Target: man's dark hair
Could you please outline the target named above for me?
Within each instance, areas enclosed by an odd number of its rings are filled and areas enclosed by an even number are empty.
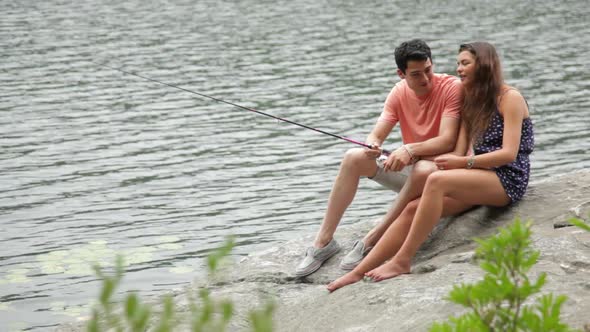
[[[432,60],[430,47],[423,40],[419,39],[414,39],[402,43],[396,48],[394,53],[397,66],[405,75],[407,67],[408,62],[413,60],[418,61],[424,61],[428,59]]]

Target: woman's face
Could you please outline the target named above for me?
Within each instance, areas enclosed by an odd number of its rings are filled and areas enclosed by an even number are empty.
[[[459,53],[457,60],[457,73],[459,77],[464,85],[469,85],[473,81],[475,73],[476,67],[476,61],[475,57],[471,52],[466,50]]]

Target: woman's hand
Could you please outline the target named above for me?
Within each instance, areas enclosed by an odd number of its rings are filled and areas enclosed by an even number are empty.
[[[445,154],[435,158],[434,161],[436,165],[439,170],[444,170],[461,168],[465,168],[467,164],[468,157],[464,156],[459,156],[452,154]]]

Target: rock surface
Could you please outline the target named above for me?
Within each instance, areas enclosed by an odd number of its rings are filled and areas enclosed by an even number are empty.
[[[535,278],[541,272],[547,273],[547,282],[540,293],[566,294],[568,298],[563,307],[562,319],[572,327],[580,329],[590,321],[590,234],[567,223],[568,218],[577,217],[589,222],[590,210],[590,170],[578,172],[555,177],[531,184],[525,199],[515,206],[507,209],[478,208],[457,217],[444,219],[433,232],[414,260],[412,273],[377,283],[362,281],[343,288],[331,294],[326,290],[325,285],[343,274],[337,264],[355,239],[364,235],[374,224],[369,222],[339,228],[336,235],[344,249],[314,274],[302,280],[295,279],[292,274],[305,249],[312,241],[313,234],[244,258],[217,280],[209,281],[208,286],[216,297],[232,299],[238,309],[229,330],[248,330],[247,311],[251,308],[259,308],[268,297],[274,297],[277,305],[274,317],[276,331],[427,331],[432,323],[463,312],[463,308],[444,299],[455,284],[476,282],[484,275],[473,259],[475,246],[474,237],[484,237],[494,234],[497,228],[511,222],[516,217],[532,221],[533,246],[542,253],[531,273]],[[182,292],[176,295],[177,303],[186,303],[186,294]]]
[[[472,238],[493,235],[498,227],[506,225],[518,217],[533,221],[532,232],[533,247],[541,252],[541,257],[531,272],[534,277],[542,272],[547,273],[547,281],[541,293],[566,294],[569,300],[563,306],[562,319],[573,327],[580,328],[590,320],[590,233],[568,225],[567,220],[574,216],[588,221],[590,214],[590,171],[582,171],[531,184],[525,199],[514,207],[503,209],[477,208],[460,216],[442,220],[416,257],[411,274],[377,283],[361,281],[330,294],[324,286],[344,273],[337,267],[346,249],[330,260],[316,273],[302,280],[293,279],[292,273],[307,245],[313,241],[313,235],[250,256],[242,260],[226,278],[226,282],[219,290],[241,305],[255,307],[259,302],[252,303],[253,292],[277,296],[276,327],[278,331],[427,331],[432,322],[444,320],[449,316],[462,313],[463,308],[447,301],[445,297],[455,284],[477,282],[484,273],[472,259],[476,245]],[[336,235],[344,248],[350,248],[354,240],[364,235],[374,224],[367,222],[339,228]],[[248,326],[244,319],[235,328]]]

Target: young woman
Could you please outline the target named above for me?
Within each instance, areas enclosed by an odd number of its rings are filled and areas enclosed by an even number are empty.
[[[499,58],[494,47],[486,41],[460,45],[457,72],[463,84],[465,96],[462,112],[462,124],[455,152],[437,157],[434,161],[439,170],[429,176],[421,197],[411,202],[386,232],[373,249],[354,270],[326,286],[330,292],[368,276],[376,282],[410,272],[412,258],[442,216],[457,214],[476,205],[505,206],[520,200],[527,189],[530,168],[529,157],[534,145],[533,128],[526,101],[518,91],[504,83]],[[471,150],[475,153],[466,156]]]

